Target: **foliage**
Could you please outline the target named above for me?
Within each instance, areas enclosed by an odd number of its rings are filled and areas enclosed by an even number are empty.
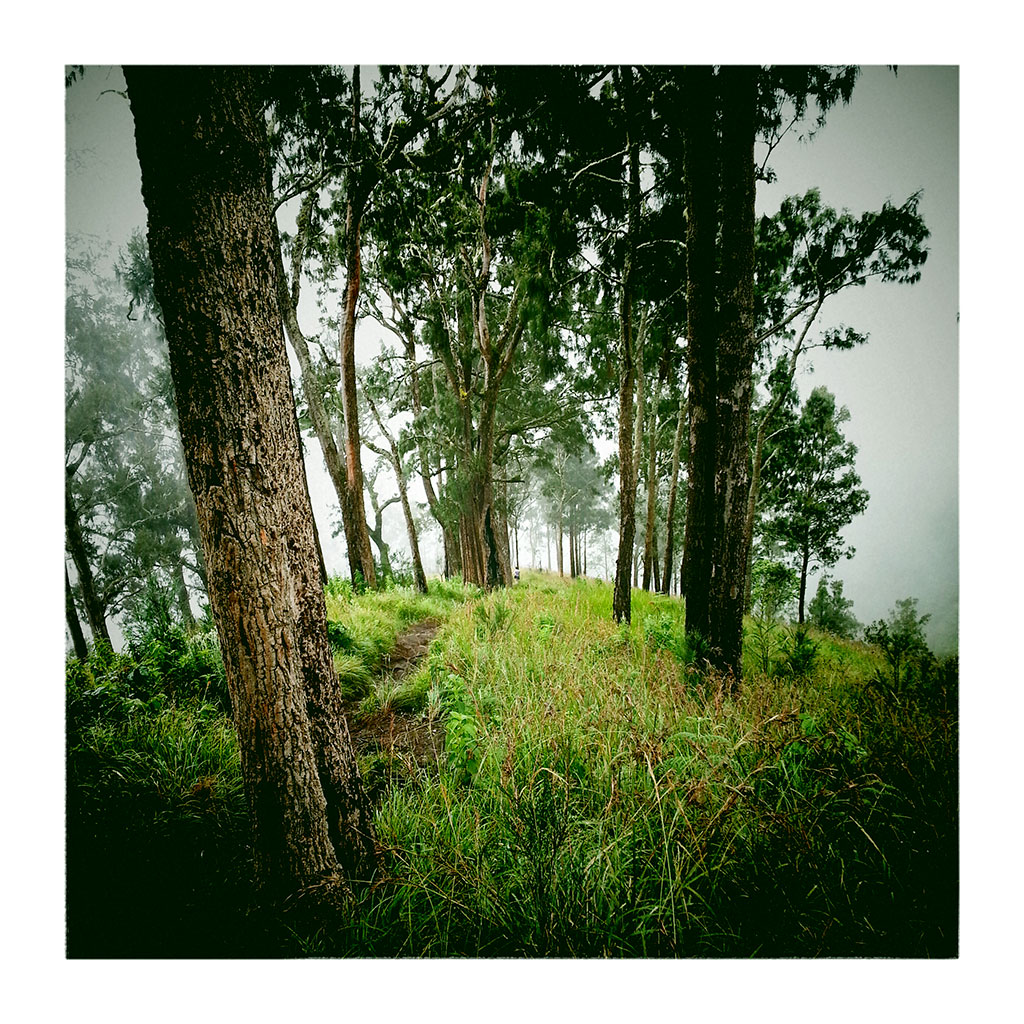
[[[861,629],[860,624],[852,613],[853,601],[843,596],[843,581],[822,576],[820,580],[814,597],[808,607],[808,615],[810,623],[820,629],[847,639],[853,639]]]
[[[922,627],[931,619],[929,613],[918,617],[917,610],[918,598],[908,598],[897,601],[895,609],[891,610],[888,619],[876,621],[864,629],[865,640],[881,648],[892,671],[893,683],[897,691],[905,680],[903,671],[913,659],[928,659],[930,655]]]
[[[767,675],[771,674],[774,658],[784,650],[786,642],[785,634],[779,623],[779,618],[796,594],[799,583],[799,577],[796,571],[779,562],[763,559],[755,563],[752,570],[752,613],[747,638],[756,656],[760,670]]]
[[[447,617],[410,689],[427,687],[425,716],[444,723],[446,754],[427,770],[379,755],[363,761],[379,799],[375,819],[387,866],[375,885],[356,894],[357,907],[310,930],[288,914],[246,915],[244,810],[230,746],[218,746],[226,718],[193,702],[150,707],[119,699],[78,733],[69,769],[69,872],[72,948],[84,955],[88,935],[110,952],[135,948],[179,955],[216,950],[231,956],[950,956],[956,954],[956,664],[932,665],[911,700],[870,684],[880,662],[871,648],[828,637],[794,636],[787,671],[770,677],[752,670],[740,695],[726,700],[713,672],[692,675],[681,661],[681,617],[677,601],[637,590],[633,625],[611,625],[611,587],[525,572],[521,584],[497,598],[451,582],[431,581],[430,607],[415,592],[369,593],[338,604],[354,650],[376,648],[362,631],[377,620],[412,621],[429,608]],[[130,681],[130,658],[106,650],[86,664],[69,661],[69,694]],[[128,914],[131,936],[113,923],[131,896],[138,908]],[[480,601],[488,623],[505,623],[478,636]]]
[[[869,497],[853,467],[858,448],[843,436],[841,425],[850,418],[847,409],[836,407],[835,397],[824,387],[813,389],[804,405],[799,418],[778,442],[765,497],[767,513],[763,531],[767,541],[779,544],[793,555],[800,568],[800,620],[803,621],[803,600],[808,572],[813,564],[832,567],[841,557],[851,558],[855,550],[843,541],[841,530],[867,507]]]

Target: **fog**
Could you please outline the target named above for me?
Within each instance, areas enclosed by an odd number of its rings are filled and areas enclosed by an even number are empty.
[[[774,213],[782,197],[819,186],[825,203],[858,214],[923,189],[920,211],[931,233],[921,281],[913,286],[871,284],[828,300],[818,328],[843,323],[871,336],[869,342],[854,351],[811,355],[797,381],[803,398],[817,385],[826,385],[852,413],[845,434],[860,448],[856,466],[871,497],[867,511],[843,531],[857,556],[834,567],[862,623],[885,616],[899,598],[918,597],[920,611],[932,615],[926,631],[933,649],[942,654],[956,647],[958,612],[958,73],[955,67],[900,67],[897,74],[882,68],[864,68],[848,107],[835,109],[812,143],[789,136],[771,157],[778,182],[758,189],[758,213]],[[130,114],[119,69],[93,67],[67,92],[67,153],[66,232],[108,242],[112,259],[134,230],[145,226]],[[315,441],[307,441],[307,464],[316,513],[329,569],[343,571],[344,546],[332,537],[334,495]],[[358,359],[371,359],[384,333],[374,323],[363,320],[358,328]],[[399,515],[394,509],[389,537],[404,548]],[[437,550],[428,544],[424,553],[429,573]],[[307,330],[315,313],[307,304],[302,312]]]

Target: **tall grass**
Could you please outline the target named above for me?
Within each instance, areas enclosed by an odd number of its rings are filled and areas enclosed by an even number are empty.
[[[657,957],[662,956],[950,956],[956,954],[957,742],[955,665],[923,667],[912,690],[887,688],[874,650],[823,636],[785,637],[771,660],[748,649],[743,691],[733,700],[685,640],[681,604],[672,599],[634,591],[631,626],[612,624],[610,586],[528,573],[514,589],[488,595],[456,585],[436,584],[425,598],[406,592],[334,597],[328,615],[342,630],[337,656],[363,675],[364,702],[383,699],[380,672],[400,630],[426,616],[445,620],[423,664],[402,685],[417,696],[407,706],[445,726],[445,751],[431,771],[411,763],[389,772],[376,812],[382,870],[343,919],[322,920],[314,933],[286,921],[246,918],[246,857],[226,738],[200,703],[187,708],[111,719],[109,736],[97,723],[77,754],[85,765],[104,759],[124,779],[123,803],[182,820],[202,803],[223,828],[218,844],[223,913],[216,947],[236,955]],[[108,817],[117,801],[110,792],[89,806]],[[191,790],[189,779],[212,778],[207,797]]]
[[[486,598],[452,617],[430,654],[435,710],[449,714],[448,762],[438,782],[395,789],[377,812],[380,839],[389,851],[388,870],[351,923],[334,935],[323,951],[377,955],[582,956],[948,956],[956,952],[956,719],[931,705],[880,691],[873,685],[877,660],[869,650],[820,638],[813,672],[767,674],[751,668],[739,699],[727,699],[715,677],[702,672],[687,650],[677,601],[635,593],[632,626],[612,625],[610,588],[586,582],[563,586],[527,578],[525,587]]]

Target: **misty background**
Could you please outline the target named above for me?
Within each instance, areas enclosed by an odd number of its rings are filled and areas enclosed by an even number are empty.
[[[958,181],[959,78],[957,67],[901,66],[894,72],[884,67],[863,67],[848,106],[835,108],[811,142],[790,133],[770,157],[777,182],[758,186],[758,214],[773,214],[784,197],[818,187],[826,204],[858,214],[892,200],[896,205],[921,189],[920,211],[930,232],[929,255],[918,284],[910,286],[872,282],[829,299],[816,326],[819,331],[842,323],[870,336],[867,344],[846,352],[812,352],[802,360],[797,381],[802,401],[815,386],[826,385],[851,413],[844,434],[859,447],[856,468],[871,496],[867,510],[842,532],[857,554],[837,564],[830,575],[843,581],[855,615],[863,624],[886,616],[900,598],[918,597],[920,612],[932,615],[926,628],[930,645],[940,655],[957,649],[958,605],[958,262],[959,240]],[[146,226],[130,111],[119,67],[90,67],[66,96],[66,235],[108,245],[112,262],[133,232]],[[347,573],[343,537],[332,537],[337,520],[336,500],[315,439],[305,438],[307,473],[328,571]],[[370,362],[388,336],[374,321],[363,318],[357,327],[357,361]],[[385,511],[386,537],[398,551],[406,549],[400,511],[394,506]],[[423,541],[427,572],[437,572],[438,545],[429,532]],[[317,312],[308,288],[306,306],[299,311],[305,328],[315,328]],[[523,564],[529,564],[529,540],[520,537]],[[423,501],[417,480],[411,496]]]

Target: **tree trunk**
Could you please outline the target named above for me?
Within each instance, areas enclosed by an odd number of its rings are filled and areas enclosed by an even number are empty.
[[[657,481],[656,471],[657,465],[657,419],[662,381],[659,376],[652,398],[648,432],[647,501],[643,575],[643,589],[650,591],[653,577],[654,589],[658,590],[657,577],[657,556],[654,538],[656,517]]]
[[[635,531],[636,470],[633,447],[634,420],[633,395],[636,370],[634,359],[633,296],[633,250],[640,209],[639,144],[630,139],[627,146],[629,159],[627,233],[620,307],[619,442],[620,472],[619,503],[619,542],[613,596],[613,619],[618,623],[631,621],[631,592],[630,569],[633,558]],[[625,70],[627,97],[631,92],[631,68]]]
[[[372,819],[358,774],[326,633],[325,607],[278,302],[271,205],[266,176],[268,153],[265,123],[252,70],[244,68],[124,68],[136,131],[156,295],[163,311],[180,428],[209,577],[211,607],[220,638],[254,833],[254,858],[258,884],[271,900],[326,883],[337,888],[340,870],[352,877],[368,877],[375,865]]]
[[[803,626],[805,619],[805,602],[809,563],[810,557],[810,550],[809,543],[805,543],[802,550],[802,557],[799,589],[798,612],[798,624]]]
[[[674,522],[682,439],[686,416],[685,409],[685,391],[681,391],[677,425],[673,444],[672,465],[667,506],[666,527],[667,531],[662,582],[662,593],[669,594],[672,582],[672,574],[674,550]]]
[[[426,594],[428,590],[427,583],[420,552],[415,522],[408,497],[408,492],[404,476],[401,471],[400,459],[395,468],[399,486],[400,498],[406,525],[413,566],[415,586],[420,593]]]
[[[307,341],[298,323],[297,312],[301,283],[302,260],[313,197],[310,193],[303,202],[298,217],[298,228],[292,260],[292,278],[290,290],[284,268],[276,219],[272,223],[278,304],[283,316],[287,336],[299,364],[303,391],[312,424],[321,448],[325,464],[339,501],[352,582],[356,584],[359,559],[352,554],[358,549],[357,535],[351,513],[351,502],[348,489],[348,474],[344,459],[336,443],[328,414],[318,387]]]
[[[797,365],[806,337],[824,302],[824,294],[821,294],[804,324],[799,337],[790,354],[789,364],[784,386],[778,388],[777,396],[761,414],[756,432],[747,505],[745,528],[745,541],[748,553],[745,586],[745,607],[749,608],[751,599],[752,575],[749,555],[752,545],[760,487],[761,474],[763,467],[763,453],[767,426],[779,408],[795,376]]]
[[[686,353],[688,384],[689,443],[686,516],[681,588],[685,601],[685,630],[707,640],[710,635],[710,604],[714,507],[716,364],[716,318],[715,287],[718,190],[717,175],[716,103],[713,73],[710,67],[689,67],[685,70],[684,159],[687,222],[686,241],[688,341]]]
[[[742,642],[747,552],[745,527],[749,484],[749,416],[753,390],[752,368],[755,355],[754,334],[754,217],[755,179],[754,147],[757,88],[756,67],[724,67],[722,71],[722,219],[717,378],[714,573],[712,582],[711,645],[715,665],[731,676],[733,689],[738,689],[742,674]]]
[[[189,592],[185,581],[183,567],[179,560],[174,566],[174,583],[180,612],[183,624],[187,629],[195,626],[195,620],[192,612]]]
[[[101,639],[111,643],[105,619],[105,610],[97,591],[78,515],[73,503],[70,489],[66,488],[65,498],[66,524],[66,538],[68,550],[76,567],[79,585],[86,611],[87,621],[94,640]]]
[[[65,566],[66,601],[66,618],[69,631],[71,636],[76,657],[84,661],[88,656],[88,650],[75,603],[66,565]]]
[[[353,573],[360,572],[368,586],[375,586],[375,573],[363,499],[363,476],[361,464],[361,443],[358,419],[357,384],[355,361],[355,333],[357,308],[361,282],[361,228],[364,200],[358,181],[353,182],[354,172],[350,172],[347,190],[344,248],[346,281],[339,345],[343,415],[345,430],[345,457],[348,513],[351,519],[355,551],[348,551]],[[360,104],[360,69],[358,63],[353,70],[353,92],[350,148],[354,155],[358,143]]]

